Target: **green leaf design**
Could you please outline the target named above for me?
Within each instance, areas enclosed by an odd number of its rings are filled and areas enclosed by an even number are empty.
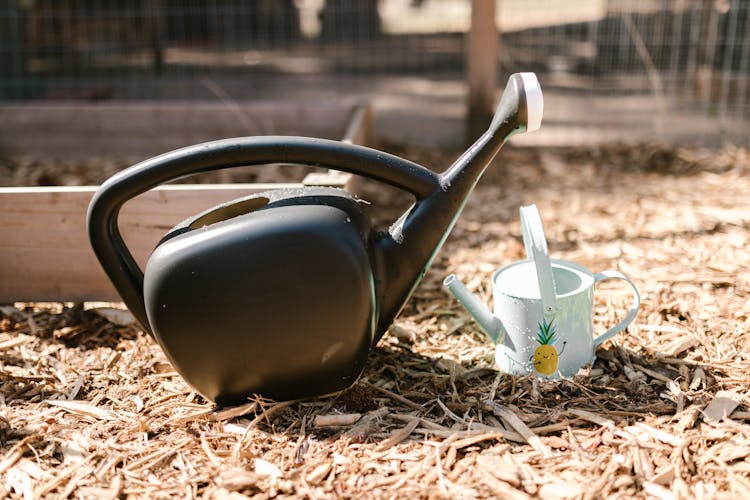
[[[554,318],[549,321],[548,323],[546,319],[543,319],[543,322],[538,324],[537,341],[540,345],[547,345],[551,344],[556,340],[555,338],[556,332],[557,334],[556,326],[554,326]]]

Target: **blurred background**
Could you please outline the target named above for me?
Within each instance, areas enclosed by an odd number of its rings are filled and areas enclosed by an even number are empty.
[[[375,111],[375,134],[387,140],[433,146],[458,147],[467,140],[471,75],[496,87],[498,94],[511,72],[536,71],[545,93],[545,120],[541,132],[523,137],[519,142],[537,145],[572,145],[611,141],[657,140],[672,145],[724,146],[749,144],[750,127],[750,0],[498,0],[493,3],[459,0],[0,0],[0,137],[5,126],[6,137],[33,117],[42,120],[45,108],[80,106],[82,120],[90,106],[108,110],[109,133],[120,133],[115,126],[126,108],[143,110],[146,121],[154,112],[181,109],[180,119],[163,127],[200,127],[206,116],[189,120],[191,110],[208,103],[218,104],[216,114],[232,115],[232,107],[245,102],[370,103]],[[494,31],[480,30],[471,49],[472,2],[491,14]],[[233,114],[241,132],[267,132],[260,119]],[[469,68],[471,57],[485,70]]]

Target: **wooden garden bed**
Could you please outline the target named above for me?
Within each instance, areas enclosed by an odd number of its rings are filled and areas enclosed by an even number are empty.
[[[111,301],[120,299],[100,267],[90,247],[85,229],[85,213],[97,186],[65,186],[61,187],[0,187],[0,226],[4,234],[0,241],[0,303],[19,301]],[[137,197],[125,204],[120,218],[123,235],[137,261],[143,266],[156,244],[168,229],[185,218],[224,201],[269,189],[307,185],[325,185],[351,189],[356,179],[351,175],[334,171],[310,173],[296,182],[235,184],[183,184],[162,186]],[[359,106],[352,109],[331,108],[319,118],[328,123],[328,135],[338,131],[344,140],[363,145],[371,141],[371,109],[367,106]],[[301,124],[291,125],[291,109],[282,107],[275,115],[255,115],[272,122],[288,123],[290,128],[301,131]],[[299,120],[312,119],[313,109],[295,109]],[[322,131],[318,124],[309,135]],[[336,123],[333,118],[344,119],[344,123]],[[44,140],[42,135],[33,140]]]

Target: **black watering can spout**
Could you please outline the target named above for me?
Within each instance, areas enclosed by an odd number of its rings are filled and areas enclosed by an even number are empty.
[[[542,93],[534,73],[518,73],[511,76],[487,131],[444,172],[439,177],[439,186],[429,195],[417,201],[389,230],[390,237],[380,241],[382,255],[382,285],[381,312],[377,337],[381,337],[408,299],[431,263],[456,222],[470,193],[485,170],[507,140],[515,133],[537,130],[541,124],[543,105]]]

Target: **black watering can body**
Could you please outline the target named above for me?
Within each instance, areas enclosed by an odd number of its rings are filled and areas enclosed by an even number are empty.
[[[255,393],[281,400],[303,398],[336,392],[353,384],[362,371],[370,349],[385,332],[412,293],[450,231],[480,175],[512,133],[537,128],[541,119],[541,94],[533,73],[512,75],[489,130],[447,170],[440,175],[406,160],[372,149],[336,141],[295,137],[253,137],[222,140],[180,149],[137,164],[109,178],[95,194],[88,211],[88,230],[94,252],[124,301],[144,328],[155,337],[178,372],[202,395],[223,405],[238,402]],[[117,225],[119,210],[126,201],[165,182],[196,173],[242,165],[259,165],[279,162],[323,166],[372,178],[413,194],[417,202],[386,231],[373,230],[359,200],[342,190],[316,187],[269,191],[228,202],[182,222],[161,239],[142,273],[122,239]]]

